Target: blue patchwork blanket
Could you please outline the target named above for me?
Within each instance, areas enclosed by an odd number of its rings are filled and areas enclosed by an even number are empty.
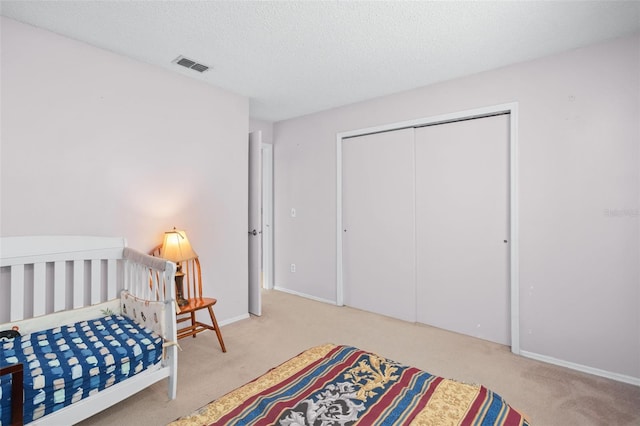
[[[24,422],[28,423],[80,400],[136,374],[161,361],[162,353],[162,338],[126,317],[113,315],[42,331],[0,342],[0,366],[22,363],[24,367]],[[11,417],[11,375],[0,376],[0,426],[9,425]]]

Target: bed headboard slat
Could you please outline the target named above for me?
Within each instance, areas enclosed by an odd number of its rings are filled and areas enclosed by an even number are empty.
[[[44,295],[46,291],[46,263],[37,263],[33,265],[34,280],[33,278],[33,291],[34,295],[39,294]],[[33,297],[33,316],[40,316],[46,313],[45,297]]]
[[[101,295],[100,292],[101,287],[100,282],[100,272],[101,260],[91,260],[91,294],[90,292],[91,298],[91,304],[96,304],[100,302]]]
[[[108,282],[107,291],[107,300],[112,299],[118,296],[116,289],[117,287],[117,261],[113,259],[109,259],[107,262],[107,278]]]
[[[66,290],[66,262],[62,261],[57,261],[53,263],[54,270],[53,293],[53,312],[57,312],[65,310]]]
[[[85,285],[84,278],[84,260],[77,260],[73,262],[73,274],[74,280],[73,284],[74,288],[73,295],[73,308],[79,308],[84,306]]]
[[[23,318],[24,312],[24,265],[13,265],[11,268],[11,286],[12,290],[11,292],[10,317],[12,321],[14,320]]]

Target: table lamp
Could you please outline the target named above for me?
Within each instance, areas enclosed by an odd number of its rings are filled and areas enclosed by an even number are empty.
[[[161,250],[160,257],[167,259],[176,263],[177,267],[175,278],[177,298],[177,302],[178,306],[184,306],[189,303],[183,296],[183,280],[185,275],[182,271],[182,262],[194,259],[199,256],[193,250],[186,235],[185,231],[177,230],[174,226],[173,230],[165,232],[163,244]]]

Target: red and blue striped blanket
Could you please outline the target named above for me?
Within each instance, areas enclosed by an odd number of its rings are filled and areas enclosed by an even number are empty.
[[[280,425],[284,426],[385,425],[483,425],[525,426],[529,423],[519,412],[512,408],[498,395],[482,386],[465,384],[429,374],[416,368],[405,366],[376,355],[353,347],[328,344],[310,349],[188,416],[179,419],[171,425]]]

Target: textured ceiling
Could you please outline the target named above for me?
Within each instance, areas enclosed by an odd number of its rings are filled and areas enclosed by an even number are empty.
[[[485,2],[307,1],[303,2],[193,1],[1,1],[1,15],[39,27],[227,89],[250,98],[251,117],[265,120],[277,121],[532,59],[640,31],[640,2],[583,1]],[[181,67],[171,62],[180,54],[213,68],[202,74]]]

